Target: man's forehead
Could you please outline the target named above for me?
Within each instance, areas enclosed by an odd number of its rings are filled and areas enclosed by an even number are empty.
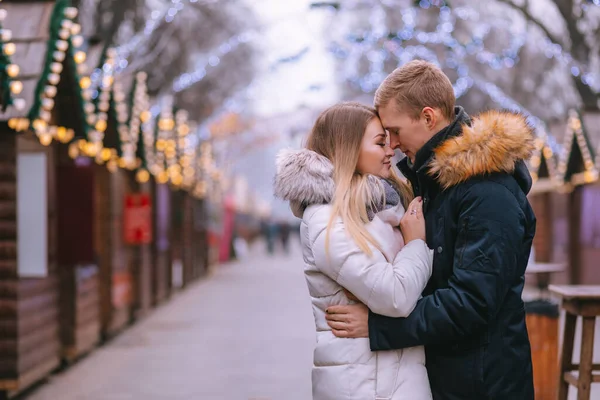
[[[388,105],[379,109],[379,114],[382,120],[398,119],[407,114],[406,112],[400,109],[396,106],[392,104],[388,104]]]

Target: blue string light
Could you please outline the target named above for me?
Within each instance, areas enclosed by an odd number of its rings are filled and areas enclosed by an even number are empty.
[[[370,49],[365,43],[380,47],[393,49],[393,54],[403,63],[415,57],[399,57],[397,53],[403,53],[406,49],[402,47],[406,41],[414,40],[422,45],[443,45],[448,49],[444,66],[455,70],[462,65],[466,55],[474,55],[477,62],[494,70],[511,69],[519,62],[518,54],[525,44],[526,33],[511,29],[511,39],[508,47],[495,54],[484,47],[484,41],[495,26],[505,30],[500,21],[493,20],[489,23],[481,23],[474,28],[470,42],[462,43],[452,36],[456,20],[479,21],[479,13],[469,7],[458,7],[451,9],[441,2],[421,1],[419,7],[411,7],[402,11],[403,28],[393,34],[384,35],[380,33],[385,26],[383,18],[376,24],[371,21],[372,28],[361,35],[347,35],[346,40],[354,49],[348,50],[334,41],[329,48],[336,57],[345,58],[352,54],[354,59],[358,60],[363,56],[374,64],[365,76],[357,76],[358,72],[348,73],[348,80],[367,92],[372,91],[377,85],[373,68],[379,68],[380,60],[374,61],[369,55]],[[542,43],[545,55],[549,58],[556,59],[561,65],[569,66],[573,76],[581,76],[581,81],[596,92],[600,92],[600,74],[586,71],[586,67],[576,63],[571,55],[558,45],[546,38]],[[416,29],[418,8],[426,9],[435,4],[442,4],[439,10],[438,23],[434,32],[427,32]],[[465,86],[464,81],[459,86],[459,93],[463,92]],[[438,56],[426,58],[434,63]],[[395,47],[386,44],[391,41],[397,43]],[[357,55],[355,51],[363,49],[363,54]],[[378,38],[384,38],[382,47]],[[347,66],[346,70],[353,67]]]

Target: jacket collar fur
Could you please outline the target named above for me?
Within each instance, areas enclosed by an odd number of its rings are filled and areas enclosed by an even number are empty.
[[[333,176],[334,168],[332,163],[327,158],[308,149],[284,149],[278,153],[276,160],[276,173],[274,185],[275,196],[290,202],[291,209],[296,217],[301,217],[306,207],[316,204],[328,204],[332,202],[335,190]],[[368,181],[374,196],[375,203],[383,203],[386,189],[380,179],[370,174]]]

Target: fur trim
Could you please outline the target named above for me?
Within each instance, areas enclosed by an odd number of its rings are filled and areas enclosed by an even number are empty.
[[[441,186],[445,189],[465,181],[474,176],[499,172],[513,173],[517,162],[521,160],[526,160],[530,158],[534,149],[534,137],[533,130],[523,115],[509,112],[489,111],[473,118],[471,126],[463,125],[461,135],[447,140],[434,150],[435,156],[430,165],[429,174],[436,177]]]
[[[283,149],[276,156],[276,174],[274,184],[274,193],[276,197],[289,201],[293,212],[297,216],[301,216],[307,206],[315,204],[330,204],[336,191],[333,178],[334,166],[327,158],[308,149]],[[369,176],[368,178],[375,201],[383,200],[385,191],[383,184],[374,176]]]
[[[333,165],[327,158],[307,149],[294,150],[292,149],[284,149],[277,154],[276,161],[276,172],[274,188],[275,196],[288,201],[297,201],[306,204],[325,204],[331,202],[334,192],[333,170]]]

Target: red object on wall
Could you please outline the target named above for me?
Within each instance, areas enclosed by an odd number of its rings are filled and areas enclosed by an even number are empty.
[[[150,195],[146,193],[130,194],[125,196],[124,220],[123,222],[125,243],[132,245],[145,244],[151,243],[152,237],[152,212]]]

